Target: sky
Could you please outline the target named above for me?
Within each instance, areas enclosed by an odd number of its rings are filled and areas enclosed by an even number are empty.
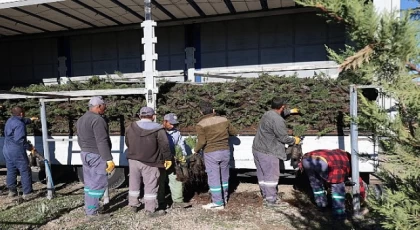
[[[418,7],[420,6],[419,2],[411,0],[401,0],[401,8],[402,10],[411,8]]]

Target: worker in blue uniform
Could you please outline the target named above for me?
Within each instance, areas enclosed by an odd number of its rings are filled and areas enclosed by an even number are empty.
[[[25,112],[23,108],[19,106],[14,106],[11,111],[12,115],[7,121],[5,125],[4,134],[5,136],[3,150],[4,157],[6,161],[7,173],[7,186],[9,190],[9,197],[13,197],[17,195],[17,174],[20,173],[21,177],[21,182],[23,190],[23,199],[28,200],[32,198],[34,194],[33,193],[31,171],[29,164],[29,159],[26,151],[35,151],[35,148],[27,142],[27,134],[26,125],[30,124],[32,121],[38,119],[35,117],[30,118],[25,118]]]

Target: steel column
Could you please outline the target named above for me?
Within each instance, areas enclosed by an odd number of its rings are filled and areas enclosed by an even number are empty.
[[[350,110],[351,122],[350,127],[351,149],[351,154],[352,180],[355,184],[352,189],[353,195],[353,207],[354,215],[358,215],[360,210],[360,191],[359,176],[360,178],[359,171],[359,164],[358,133],[358,127],[356,119],[357,119],[357,95],[358,97],[357,89],[355,85],[350,85]]]
[[[50,156],[48,138],[47,118],[46,114],[46,110],[45,101],[42,99],[40,99],[40,110],[42,130],[43,147],[45,160],[50,164]],[[53,195],[52,180],[53,179],[48,176],[47,177],[47,198],[52,200],[53,196]],[[50,168],[51,167],[47,167],[45,168],[46,172],[46,175],[52,175]]]
[[[156,22],[152,20],[151,7],[151,0],[144,0],[145,17],[145,21],[140,24],[144,32],[143,34],[142,43],[144,47],[144,54],[142,55],[142,59],[144,62],[144,67],[143,76],[145,76],[145,83],[146,93],[145,95],[147,103],[147,106],[156,109],[156,94],[158,93],[158,89],[156,84],[155,77],[158,76],[158,72],[156,70],[156,60],[158,59],[158,55],[155,52],[155,44],[157,43],[157,39],[155,35],[154,27],[156,27]]]

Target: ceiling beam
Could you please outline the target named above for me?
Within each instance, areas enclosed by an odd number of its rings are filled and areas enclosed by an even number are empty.
[[[21,34],[28,34],[26,33],[21,31],[8,27],[1,25],[0,24],[0,28],[1,28],[11,31]]]
[[[194,0],[187,0],[187,1],[195,10],[200,16],[204,17],[207,15],[204,12],[198,5]]]
[[[53,6],[46,4],[42,4],[42,6],[43,6],[57,12],[69,17],[80,22],[81,22],[94,28],[95,28],[99,27],[89,22],[79,18],[64,11]]]
[[[51,20],[38,15],[22,9],[20,8],[13,8],[13,9],[22,13],[27,14],[31,16],[39,19],[50,23],[56,25],[60,27],[65,28],[69,30],[73,30],[73,28],[67,26],[57,22]]]
[[[24,25],[44,32],[50,32],[50,31],[37,26],[26,23],[22,21],[17,20],[3,15],[0,15],[0,19],[1,18],[11,21],[15,22],[15,23]]]
[[[239,12],[235,14],[225,13],[227,14],[213,15],[209,15],[205,17],[197,17],[173,20],[165,20],[157,22],[159,27],[175,26],[188,24],[192,24],[213,22],[230,20],[251,18],[264,17],[279,15],[299,14],[314,13],[320,13],[321,11],[316,8],[302,7],[290,7],[284,8],[270,9],[266,11],[259,10],[255,11],[245,12]],[[90,28],[80,29],[69,31],[56,31],[48,33],[44,33],[24,35],[8,36],[0,39],[0,41],[8,41],[25,40],[45,38],[65,36],[75,36],[85,34],[92,34],[110,32],[116,31],[135,30],[141,30],[141,27],[139,27],[138,23],[133,23],[120,26],[110,26],[95,28]]]
[[[231,1],[232,0],[224,0],[224,2],[228,8],[230,13],[233,14],[237,13],[236,12],[236,10],[233,5]]]
[[[118,25],[122,25],[124,24],[115,19],[111,17],[106,14],[105,14],[89,5],[88,5],[84,3],[79,0],[74,0],[72,1],[78,4],[83,7],[84,7],[97,14],[100,15],[105,18],[117,24]]]
[[[145,19],[144,17],[136,12],[135,11],[124,4],[117,0],[110,0],[110,1],[127,11],[141,20],[144,21]]]
[[[152,4],[155,5],[155,6],[169,17],[174,20],[177,19],[176,17],[165,8],[161,5],[155,0],[151,0]]]

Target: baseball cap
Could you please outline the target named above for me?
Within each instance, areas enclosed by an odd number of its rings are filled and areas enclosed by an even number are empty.
[[[101,96],[95,96],[91,98],[88,105],[91,106],[96,106],[100,105],[105,104],[105,103]]]
[[[170,114],[167,114],[164,116],[164,120],[168,121],[171,124],[177,124],[179,123],[176,114],[172,113],[168,113]]]
[[[142,107],[140,110],[139,115],[142,116],[150,116],[155,115],[155,111],[151,108],[149,107]]]

